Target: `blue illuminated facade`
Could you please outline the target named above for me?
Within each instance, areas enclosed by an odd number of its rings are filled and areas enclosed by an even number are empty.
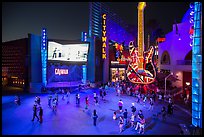
[[[45,88],[47,84],[46,74],[47,70],[47,33],[45,28],[43,28],[42,30],[42,34],[41,49],[41,54],[42,68],[42,83]]]
[[[83,74],[82,81],[85,85],[87,78],[87,69],[86,65],[82,65],[82,70]]]
[[[110,66],[109,49],[109,45],[107,44],[107,46],[105,49],[106,55],[106,59],[102,60],[102,54],[101,56],[102,48],[102,42],[101,43],[98,41],[102,41],[102,27],[103,27],[102,20],[102,14],[106,14],[106,29],[105,27],[106,35],[104,35],[108,38],[106,40],[108,44],[110,40],[111,41],[114,41],[118,43],[124,43],[125,46],[128,46],[129,42],[135,40],[136,35],[135,37],[131,32],[131,27],[127,24],[114,12],[110,9],[106,3],[102,2],[90,2],[89,9],[90,7],[89,19],[89,23],[88,40],[90,43],[90,55],[88,56],[88,60],[87,75],[90,82],[102,81],[104,83],[108,82],[110,79]],[[103,74],[101,78],[103,79],[99,80],[97,77],[98,72]],[[100,70],[95,68],[102,68],[102,70]]]
[[[194,6],[194,31],[193,40],[192,59],[192,125],[202,128],[202,39],[201,35],[202,29],[202,3],[200,2],[195,2],[193,3],[195,4],[190,6]]]

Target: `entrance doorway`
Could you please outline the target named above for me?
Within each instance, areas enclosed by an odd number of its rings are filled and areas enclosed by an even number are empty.
[[[111,68],[110,72],[111,76],[111,81],[114,82],[121,81],[126,79],[126,72],[125,68]]]

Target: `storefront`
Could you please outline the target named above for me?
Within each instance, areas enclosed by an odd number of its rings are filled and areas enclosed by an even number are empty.
[[[110,64],[110,78],[109,76],[110,81],[115,82],[120,81],[127,80],[126,72],[128,64],[129,51],[127,47],[123,44],[125,43],[119,44],[116,42],[111,41],[110,43],[109,41],[109,48],[110,46],[109,50]]]

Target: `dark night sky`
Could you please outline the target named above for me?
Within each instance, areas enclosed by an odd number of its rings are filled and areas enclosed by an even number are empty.
[[[2,42],[23,38],[27,37],[28,33],[39,35],[41,34],[41,28],[43,27],[47,28],[48,38],[61,39],[69,40],[80,39],[82,30],[88,32],[88,25],[89,15],[88,2],[26,2],[6,2],[2,4]],[[189,7],[189,2],[148,2],[144,12],[145,16],[145,22],[151,19],[156,19],[159,23],[164,32],[167,33],[171,31],[175,19],[177,22],[181,22],[183,16]],[[135,25],[137,25],[137,2],[107,2],[108,5],[124,20],[128,23]]]

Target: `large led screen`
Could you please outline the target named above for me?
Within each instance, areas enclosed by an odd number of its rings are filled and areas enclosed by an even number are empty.
[[[83,74],[82,65],[59,65],[49,64],[48,66],[47,79],[48,83],[53,82],[66,82],[81,81],[83,77]]]
[[[87,43],[70,44],[63,44],[65,45],[56,42],[50,41],[48,43],[48,62],[49,60],[64,61],[81,62],[87,62],[88,50],[89,44]]]

